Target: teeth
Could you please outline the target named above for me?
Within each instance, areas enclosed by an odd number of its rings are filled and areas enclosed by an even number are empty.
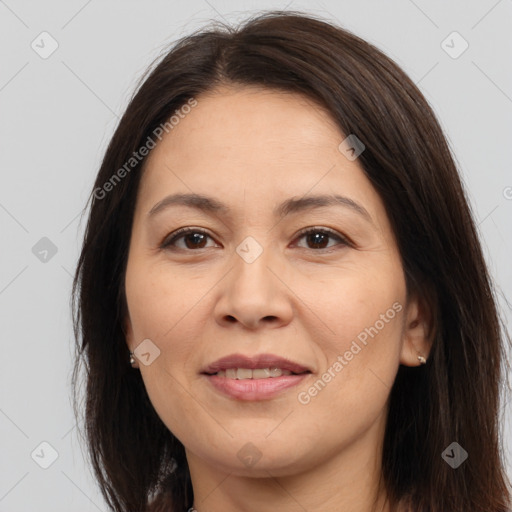
[[[256,369],[252,370],[252,378],[257,379],[267,378],[270,377],[270,370],[265,368],[266,369]]]
[[[270,368],[270,376],[273,377],[277,377],[281,375],[282,375],[282,370],[278,368],[274,367],[275,368]]]
[[[251,379],[252,377],[252,373],[253,373],[251,369],[247,369],[239,368],[236,371],[236,375],[237,379],[241,380],[244,379]]]
[[[234,379],[242,380],[249,379],[261,379],[292,375],[291,371],[278,368],[271,368],[253,369],[238,368],[234,369],[235,368],[217,372],[216,376],[229,378]]]

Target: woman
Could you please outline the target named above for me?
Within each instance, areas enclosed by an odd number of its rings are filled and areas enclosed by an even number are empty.
[[[75,330],[78,352],[73,380],[76,386],[80,363],[87,365],[85,424],[90,457],[104,496],[114,511],[251,511],[262,510],[504,512],[510,505],[510,485],[504,470],[498,419],[500,383],[504,376],[507,335],[501,333],[494,294],[463,187],[442,131],[423,95],[396,64],[367,42],[322,20],[299,13],[267,12],[239,27],[205,30],[179,41],[150,72],[131,101],[107,149],[92,192],[88,224],[74,282]]]

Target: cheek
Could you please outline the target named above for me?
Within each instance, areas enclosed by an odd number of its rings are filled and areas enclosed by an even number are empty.
[[[159,340],[163,339],[166,333],[171,332],[184,314],[186,309],[190,309],[190,286],[184,286],[183,279],[179,279],[176,272],[172,272],[160,264],[150,265],[135,254],[128,262],[125,285],[128,308],[135,334],[137,339],[141,337]]]
[[[128,264],[126,279],[126,294],[135,347],[144,339],[150,339],[158,349],[158,356],[147,366],[139,362],[139,370],[151,403],[157,414],[178,439],[186,439],[190,427],[185,418],[197,416],[197,407],[184,385],[183,371],[197,347],[185,341],[191,336],[187,332],[194,311],[192,307],[197,300],[193,298],[189,288],[180,285],[173,273],[159,265],[148,266],[135,261]],[[182,278],[180,284],[185,285]]]
[[[390,267],[389,272],[369,272],[347,273],[338,280],[330,281],[317,296],[314,303],[323,327],[312,336],[321,352],[324,367],[320,369],[319,379],[313,387],[301,389],[304,393],[302,403],[318,402],[321,414],[336,414],[335,410],[326,408],[327,403],[344,404],[350,410],[358,410],[373,402],[376,408],[383,406],[395,378],[399,363],[405,295],[405,285],[400,271],[392,272]]]
[[[385,339],[396,340],[401,330],[401,312],[404,306],[405,288],[401,271],[392,271],[391,267],[385,271],[373,269],[344,269],[338,273],[332,271],[331,279],[318,281],[310,278],[304,279],[302,288],[299,288],[299,281],[295,280],[295,292],[303,298],[310,309],[308,316],[317,318],[319,342],[323,337],[325,347],[331,355],[343,353],[350,349],[353,341],[358,340],[362,346],[370,347],[370,340]],[[376,350],[386,343],[379,343],[379,347],[375,346]],[[308,312],[304,308],[303,315]]]

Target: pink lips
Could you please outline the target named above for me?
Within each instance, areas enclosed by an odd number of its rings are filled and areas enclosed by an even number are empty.
[[[224,394],[236,399],[250,401],[263,400],[272,398],[279,393],[284,390],[297,385],[309,375],[308,373],[297,375],[293,375],[277,377],[272,377],[264,379],[251,379],[239,380],[213,375],[207,376],[207,378],[215,388]]]
[[[251,357],[238,354],[233,354],[222,358],[207,366],[202,373],[215,388],[222,393],[232,398],[249,401],[270,399],[285,390],[297,385],[311,373],[310,369],[291,360],[270,354],[261,354]],[[219,371],[237,368],[255,369],[262,368],[278,368],[292,372],[294,374],[258,379],[235,379],[214,375]]]

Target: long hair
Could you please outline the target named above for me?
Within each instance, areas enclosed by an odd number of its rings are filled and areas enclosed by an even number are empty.
[[[390,394],[381,473],[393,511],[398,505],[422,512],[505,512],[510,505],[511,491],[504,467],[499,411],[501,385],[508,369],[506,343],[511,341],[498,312],[496,291],[486,266],[472,213],[450,149],[433,112],[421,92],[396,63],[372,45],[353,34],[318,17],[297,12],[268,11],[254,16],[235,28],[220,23],[181,39],[152,64],[140,81],[106,151],[91,194],[89,216],[73,284],[72,300],[77,355],[73,372],[74,408],[78,419],[84,410],[85,438],[91,462],[103,496],[115,512],[166,511],[182,512],[193,505],[193,493],[184,448],[160,419],[150,403],[140,373],[130,368],[123,325],[127,312],[124,282],[135,203],[145,159],[130,160],[140,147],[148,143],[176,111],[195,98],[222,85],[248,85],[306,95],[328,112],[344,134],[356,134],[366,148],[357,161],[384,203],[400,252],[408,293],[414,290],[430,304],[434,323],[433,345],[427,365],[420,368],[400,367]],[[442,458],[443,451],[455,441],[470,455],[456,470]],[[84,406],[77,397],[81,365],[86,368]]]

